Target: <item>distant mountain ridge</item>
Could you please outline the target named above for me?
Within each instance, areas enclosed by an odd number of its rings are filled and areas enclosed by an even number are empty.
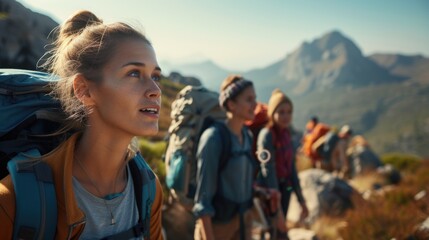
[[[411,56],[396,54],[374,54],[370,56],[364,56],[358,46],[351,40],[338,31],[332,31],[310,42],[304,42],[299,48],[288,54],[282,59],[267,66],[241,73],[246,77],[254,81],[259,101],[267,102],[274,88],[280,88],[293,99],[295,108],[293,123],[299,129],[303,129],[306,122],[312,115],[317,115],[321,121],[339,127],[343,124],[350,124],[356,134],[364,134],[377,152],[396,151],[402,151],[429,156],[429,148],[425,147],[429,144],[429,81],[429,59],[421,55]],[[199,75],[207,76],[203,79],[210,79],[213,73],[204,74],[199,66]],[[188,63],[187,72],[192,72],[193,65]],[[226,70],[220,71],[225,76],[230,72]],[[205,80],[203,84],[210,87]],[[218,87],[212,90],[218,91]]]
[[[294,51],[286,55],[286,57],[265,67],[242,72],[228,70],[224,69],[215,63],[209,60],[192,64],[190,63],[184,65],[170,66],[168,68],[185,75],[190,75],[199,78],[204,85],[213,90],[217,91],[221,81],[230,73],[238,73],[254,81],[260,96],[263,101],[267,100],[273,88],[279,86],[287,90],[289,94],[298,96],[316,91],[322,91],[338,87],[355,87],[403,81],[410,76],[398,74],[397,71],[390,71],[382,62],[381,55],[375,55],[368,57],[364,56],[358,46],[351,40],[338,31],[332,31],[310,42],[305,42],[298,48]],[[421,65],[427,64],[424,60]]]
[[[382,67],[389,71],[391,74],[403,77],[415,82],[423,84],[429,84],[429,59],[421,55],[415,55],[389,54],[374,54],[368,57]]]
[[[189,76],[197,78],[201,81],[203,85],[215,91],[219,91],[220,85],[223,80],[228,74],[234,71],[224,69],[212,61],[210,60],[206,60],[201,62],[193,63],[182,64],[176,65],[169,62],[161,62],[161,67],[163,72],[167,74],[173,72],[177,72],[182,75]]]

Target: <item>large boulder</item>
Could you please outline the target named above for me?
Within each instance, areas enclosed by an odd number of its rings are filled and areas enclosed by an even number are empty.
[[[314,223],[317,218],[323,215],[328,216],[339,216],[345,212],[348,209],[352,207],[352,196],[355,191],[347,182],[334,176],[330,173],[320,169],[308,169],[299,173],[299,177],[302,189],[303,195],[306,201],[309,212],[309,216],[305,219],[306,223],[310,224]],[[288,213],[287,220],[296,223],[300,221],[301,208],[294,193],[292,195]]]
[[[54,28],[59,24],[49,17],[32,11],[15,0],[0,0],[0,67],[5,68],[11,68],[36,69],[37,61],[43,56],[46,51],[45,46],[52,42],[54,36],[50,34]]]
[[[293,228],[288,231],[288,236],[290,240],[317,240],[319,239],[314,231],[306,229],[300,228]]]

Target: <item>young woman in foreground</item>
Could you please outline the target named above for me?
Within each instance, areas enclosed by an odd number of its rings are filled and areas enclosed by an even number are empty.
[[[132,229],[139,221],[139,214],[134,190],[138,187],[133,183],[129,162],[134,161],[145,162],[131,143],[134,136],[145,136],[157,133],[161,96],[161,92],[158,84],[161,74],[153,47],[144,35],[123,23],[105,24],[90,11],[82,11],[75,14],[61,26],[55,48],[50,53],[50,58],[47,63],[48,70],[59,78],[55,88],[55,93],[62,103],[64,110],[74,125],[80,125],[80,130],[63,143],[55,150],[42,158],[53,170],[58,210],[58,218],[55,239],[100,239]],[[10,177],[6,177],[0,183],[0,217],[2,238],[11,239],[13,230],[15,215],[15,195]],[[150,213],[150,223],[144,226],[149,228],[145,239],[161,239],[161,218],[162,192],[159,180],[155,177],[156,191]],[[142,235],[136,234],[130,239],[141,239]]]

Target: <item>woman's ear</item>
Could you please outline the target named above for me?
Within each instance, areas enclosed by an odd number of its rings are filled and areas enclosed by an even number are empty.
[[[235,107],[235,103],[234,101],[230,99],[231,100],[227,100],[226,104],[228,111],[233,112],[234,112]]]
[[[77,74],[74,79],[73,82],[73,88],[74,94],[79,100],[83,105],[88,106],[94,105],[94,102],[91,96],[90,91],[90,84],[88,80],[81,74]]]

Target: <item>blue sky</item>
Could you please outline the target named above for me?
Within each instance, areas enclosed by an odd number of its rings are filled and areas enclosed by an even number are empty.
[[[410,55],[422,54],[429,58],[429,1],[425,0],[302,0],[136,0],[18,0],[25,6],[33,10],[50,16],[60,23],[76,11],[82,9],[90,10],[106,22],[123,21],[143,30],[154,45],[159,61],[169,61],[175,63],[193,62],[208,59],[227,69],[242,70],[267,66],[284,57],[298,47],[305,41],[311,41],[332,30],[338,30],[355,42],[366,56],[375,52],[388,53],[398,53]]]

